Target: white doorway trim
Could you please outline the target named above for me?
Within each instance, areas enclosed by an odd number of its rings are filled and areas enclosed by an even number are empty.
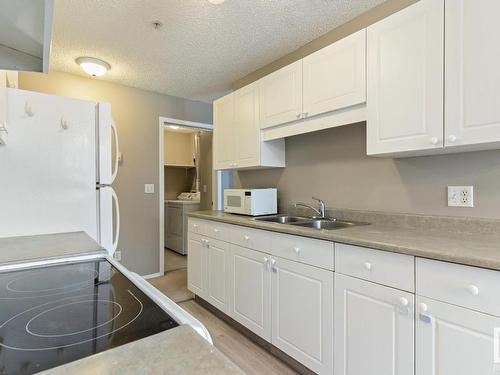
[[[164,130],[166,125],[177,125],[187,127],[200,129],[213,130],[213,124],[195,122],[165,117],[160,117],[159,120],[159,190],[159,231],[160,235],[159,252],[159,276],[164,276],[164,252],[165,254],[164,245],[165,241],[164,220],[164,206],[165,202],[164,179]]]

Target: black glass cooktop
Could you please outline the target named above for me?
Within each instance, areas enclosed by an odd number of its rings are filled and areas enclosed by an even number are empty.
[[[50,266],[41,268],[0,273],[0,374],[29,374],[37,372],[85,357],[178,326],[173,319],[106,260],[93,261]]]

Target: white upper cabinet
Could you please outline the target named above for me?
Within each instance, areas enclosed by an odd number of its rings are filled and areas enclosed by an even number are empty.
[[[335,334],[334,371],[335,375],[389,375],[414,375],[414,321],[413,317],[414,295],[406,292],[335,273],[334,308],[334,330]]]
[[[498,348],[494,347],[494,329],[500,326],[500,318],[487,314],[481,313],[454,305],[436,301],[432,299],[417,297],[416,338],[416,375],[438,375],[442,374],[465,375],[477,374],[486,375],[498,374],[500,367]]]
[[[263,142],[259,122],[259,85],[255,83],[244,87],[214,102],[214,169],[230,169],[270,167],[285,167],[285,144],[283,139]]]
[[[260,94],[260,127],[265,128],[297,120],[301,118],[302,114],[302,59],[264,77],[258,81]]]
[[[343,39],[308,56],[303,59],[303,117],[308,117],[366,102],[366,28]]]
[[[214,165],[214,169],[227,169],[233,167],[235,160],[235,144],[234,140],[235,136],[234,107],[234,97],[232,93],[215,101],[214,102],[214,134],[213,139]]]
[[[443,100],[444,2],[440,0],[422,0],[374,24],[367,29],[367,154],[372,155],[408,152],[443,148]]]
[[[446,19],[445,76],[445,145],[452,147],[467,145],[474,145],[500,142],[500,76],[499,72],[500,62],[500,24],[499,20],[500,10],[500,0],[453,0],[446,2],[445,15]]]
[[[235,110],[234,117],[234,121],[236,128],[236,135],[235,139],[236,151],[236,163],[238,168],[255,166],[260,164],[260,138],[258,90],[256,84],[252,84],[239,90],[234,93],[234,106]]]

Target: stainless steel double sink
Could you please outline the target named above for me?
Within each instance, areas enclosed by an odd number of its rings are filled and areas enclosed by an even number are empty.
[[[300,227],[310,228],[320,230],[332,230],[346,228],[361,225],[367,225],[370,223],[348,221],[344,221],[331,218],[310,218],[297,216],[281,215],[275,215],[271,216],[257,217],[252,220],[258,221],[289,225]]]

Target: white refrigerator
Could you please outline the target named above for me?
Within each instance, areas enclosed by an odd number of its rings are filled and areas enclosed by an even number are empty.
[[[117,176],[118,157],[113,158],[112,153],[118,156],[119,150],[117,131],[111,115],[111,105],[9,88],[3,89],[0,103],[3,120],[0,144],[0,237],[7,237],[79,231],[85,231],[112,254],[116,249],[119,233],[119,208],[116,195],[111,185]]]

